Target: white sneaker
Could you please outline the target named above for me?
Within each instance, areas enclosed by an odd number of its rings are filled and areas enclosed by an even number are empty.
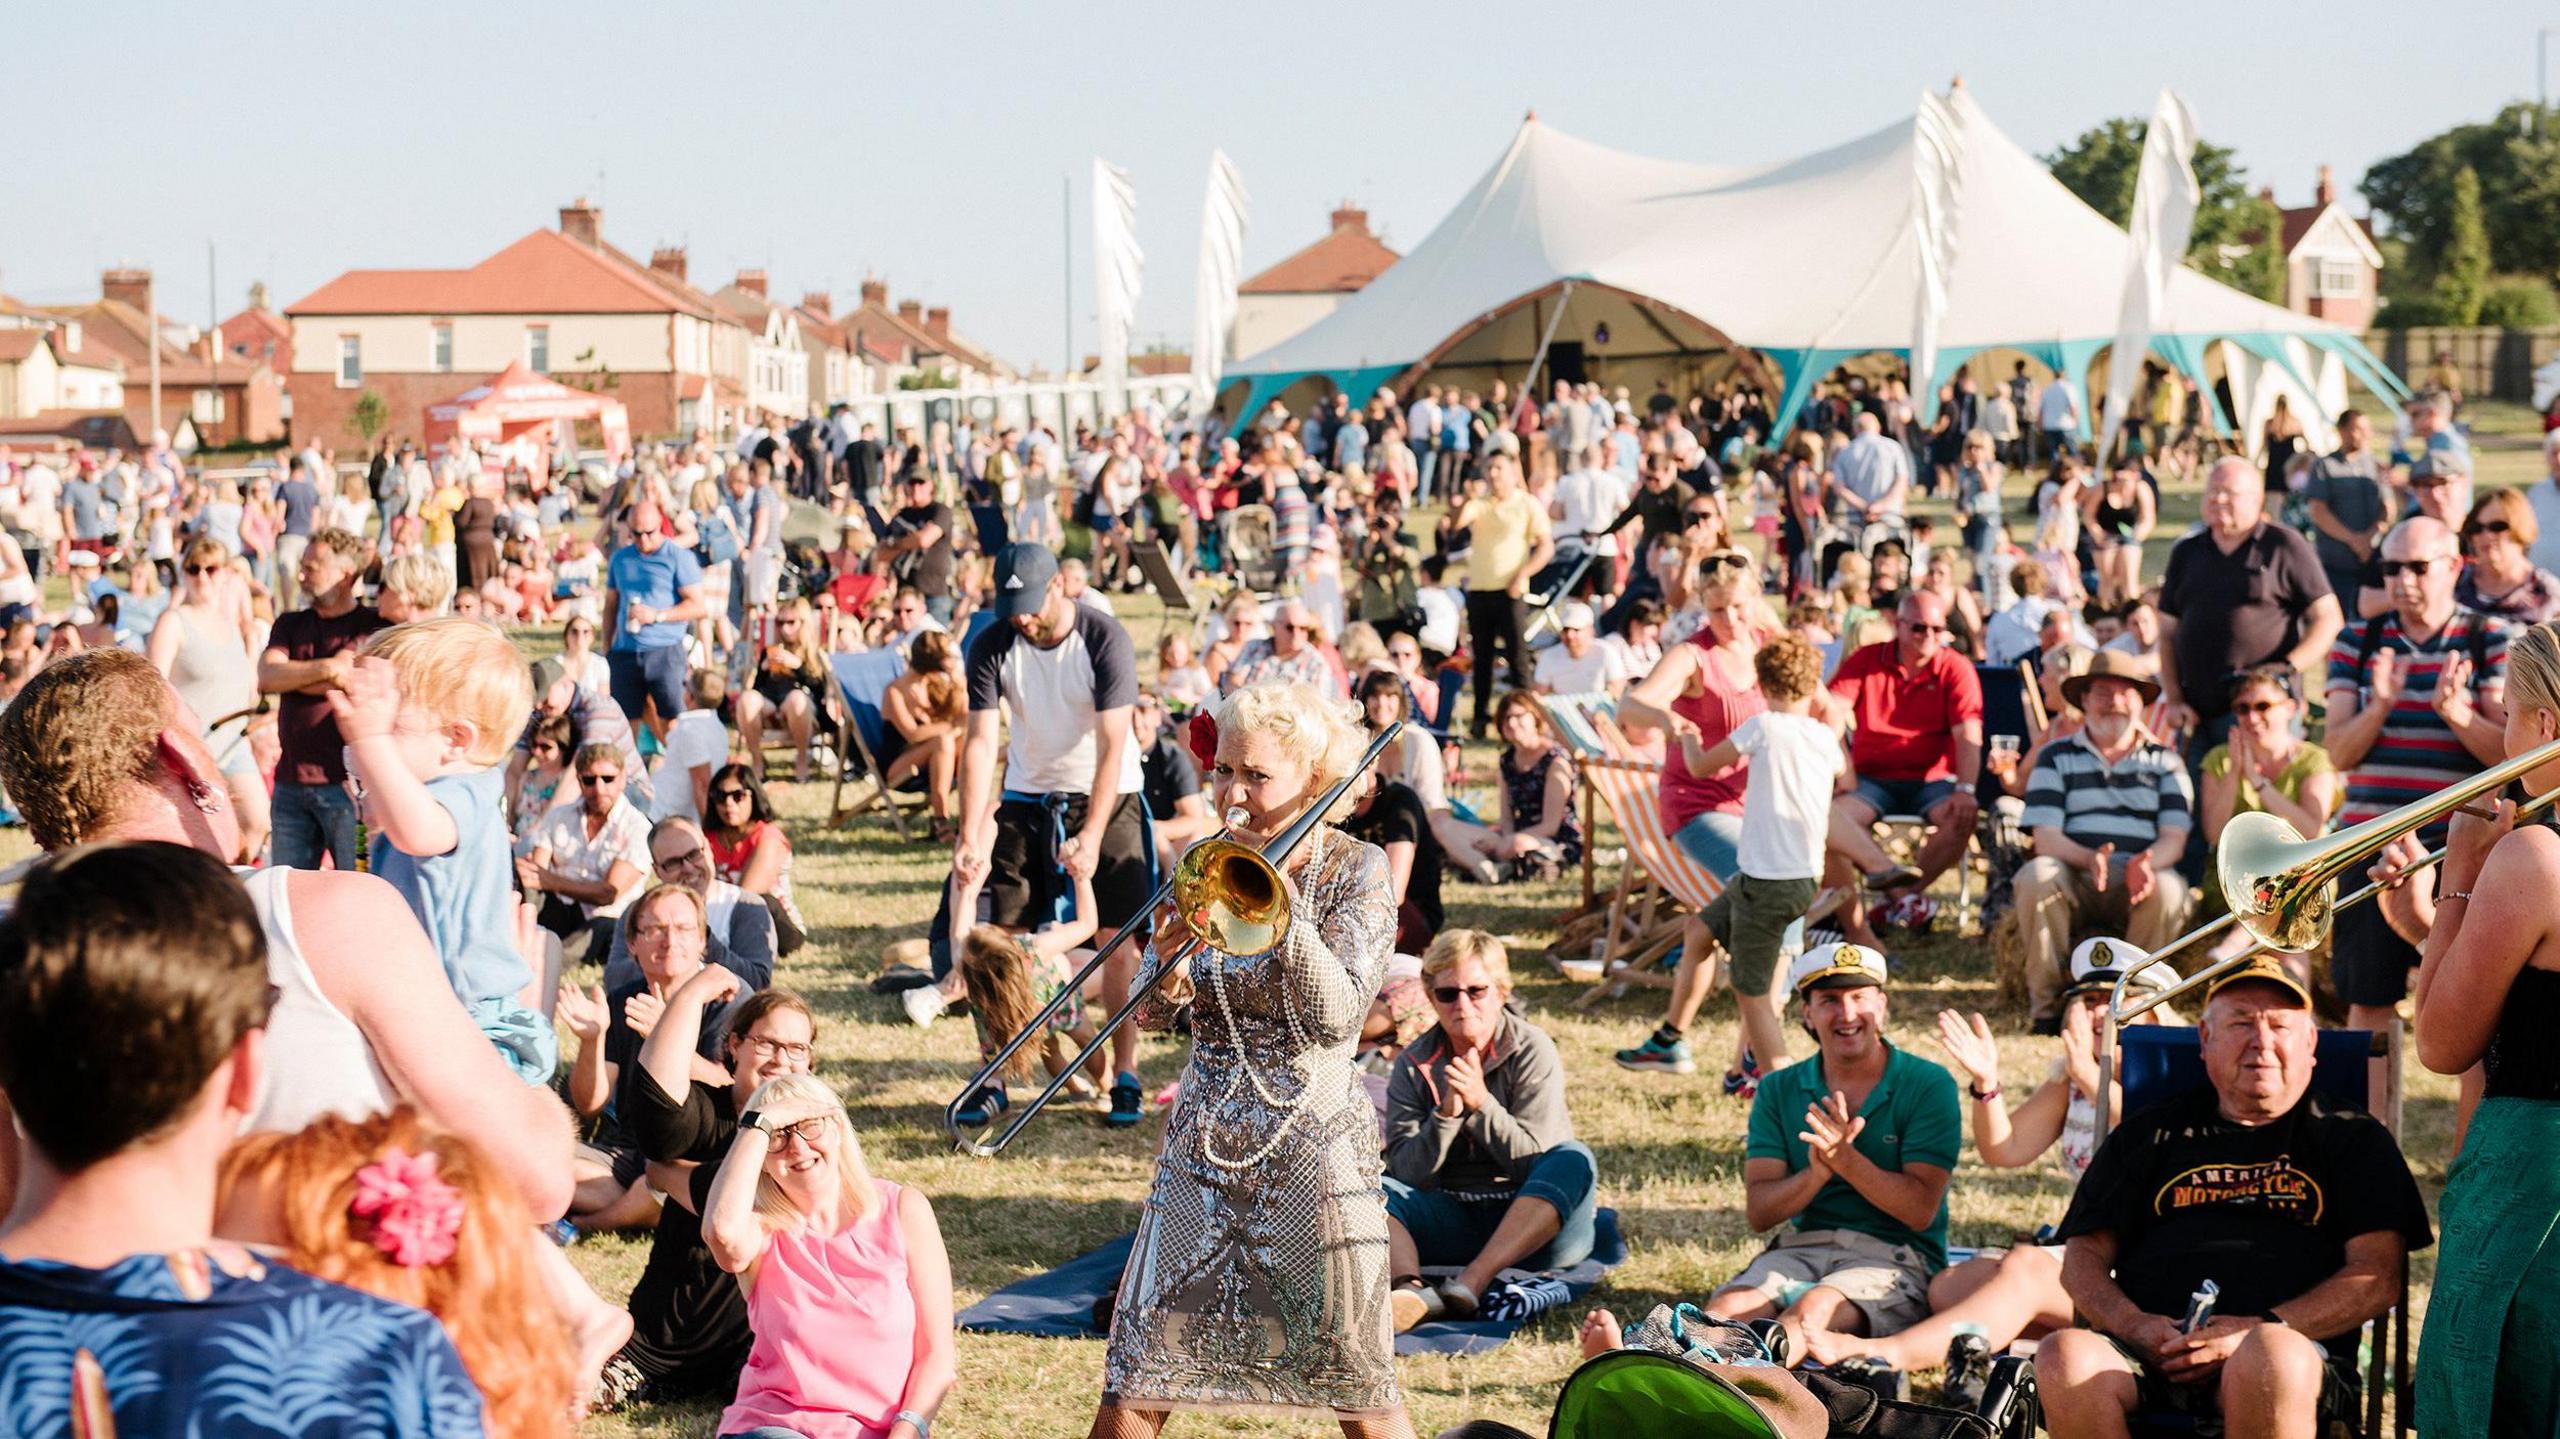
[[[918,1027],[927,1027],[942,1014],[947,1006],[937,987],[932,985],[923,985],[904,991],[901,996],[901,1002],[911,1022]]]

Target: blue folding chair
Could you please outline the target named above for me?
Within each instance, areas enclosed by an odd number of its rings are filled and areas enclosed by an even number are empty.
[[[830,825],[838,826],[874,807],[882,808],[902,842],[910,838],[905,809],[925,807],[924,778],[919,775],[894,791],[883,782],[887,763],[888,728],[880,707],[880,697],[890,680],[903,670],[903,662],[893,649],[833,655],[830,663],[848,719],[842,730],[847,751],[838,766],[830,804]],[[857,759],[870,782],[871,791],[848,802],[843,794],[847,774]]]

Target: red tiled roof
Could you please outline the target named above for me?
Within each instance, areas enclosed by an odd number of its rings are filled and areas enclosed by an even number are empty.
[[[2281,251],[2289,257],[2329,206],[2315,203],[2307,206],[2281,209]],[[2363,232],[2369,243],[2373,238],[2369,222],[2363,219],[2350,217],[2350,222]]]
[[[606,247],[591,249],[551,230],[537,230],[466,270],[352,270],[286,308],[287,315],[599,313],[707,312],[707,308],[675,292],[671,278],[656,275]]]
[[[862,335],[858,337],[858,350],[885,364],[893,365],[902,363],[901,353],[896,347],[884,345],[870,335]]]
[[[0,363],[13,363],[26,361],[45,340],[48,332],[40,328],[30,327],[0,329]]]
[[[1401,258],[1369,232],[1365,212],[1346,207],[1335,212],[1330,233],[1241,283],[1239,293],[1328,293],[1358,291]]]
[[[122,300],[103,298],[81,305],[46,307],[53,316],[81,321],[84,343],[82,351],[64,358],[64,363],[100,368],[109,357],[120,360],[128,376],[149,369],[153,350],[151,317]],[[160,378],[165,386],[219,386],[246,384],[260,367],[252,362],[235,358],[209,362],[159,335],[158,340]]]
[[[291,339],[291,328],[280,316],[263,308],[248,308],[222,321],[217,328],[226,345],[242,345],[260,337],[280,342]]]

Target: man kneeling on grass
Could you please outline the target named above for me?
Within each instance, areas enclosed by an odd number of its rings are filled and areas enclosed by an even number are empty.
[[[1790,988],[1803,1005],[1802,1020],[1820,1048],[1814,1056],[1764,1077],[1757,1090],[1748,1126],[1745,1170],[1747,1220],[1756,1231],[1792,1226],[1704,1306],[1712,1317],[1731,1319],[1777,1318],[1787,1328],[1792,1352],[1803,1355],[1807,1330],[1857,1335],[1886,1335],[1927,1316],[1927,1283],[1946,1264],[1947,1188],[1961,1148],[1962,1117],[1954,1081],[1943,1067],[1893,1046],[1885,1037],[1887,972],[1883,955],[1862,945],[1818,945],[1794,961]]]

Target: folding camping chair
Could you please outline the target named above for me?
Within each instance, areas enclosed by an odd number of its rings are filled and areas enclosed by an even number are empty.
[[[2361,1433],[2369,1439],[2412,1433],[2409,1399],[2414,1344],[2407,1293],[2408,1262],[2404,1254],[2401,1269],[2401,1300],[2370,1323],[2363,1338],[2364,1353]],[[2121,1056],[2122,1112],[2129,1116],[2209,1082],[2201,1055],[2199,1030],[2188,1026],[2144,1025],[2116,1029],[2113,1038]],[[2397,1061],[2393,1037],[2364,1030],[2323,1030],[2318,1035],[2311,1089],[2334,1104],[2362,1111],[2368,1107],[2370,1062],[2379,1057]],[[2181,1416],[2136,1416],[2130,1428],[2137,1435],[2193,1434],[2192,1420]],[[2029,1360],[2004,1358],[1995,1362],[1995,1374],[2007,1366],[2032,1366]],[[2391,1400],[2390,1427],[2386,1430],[2383,1411],[2386,1392]]]
[[[1581,826],[1585,841],[1582,858],[1582,905],[1587,911],[1595,899],[1594,863],[1595,799],[1582,765],[1586,759],[1622,756],[1623,750],[1612,745],[1598,725],[1614,716],[1616,700],[1603,693],[1590,692],[1570,695],[1541,695],[1538,702],[1550,725],[1564,741],[1575,768],[1576,784],[1582,808]]]
[[[886,765],[887,725],[879,706],[878,695],[903,667],[903,659],[893,651],[877,650],[831,656],[831,667],[847,720],[840,728],[843,745],[831,793],[829,823],[833,828],[875,808],[885,811],[888,821],[902,842],[911,839],[906,811],[930,808],[920,780],[893,790],[884,783]],[[857,760],[870,788],[848,800],[845,793],[847,777],[854,773]]]

